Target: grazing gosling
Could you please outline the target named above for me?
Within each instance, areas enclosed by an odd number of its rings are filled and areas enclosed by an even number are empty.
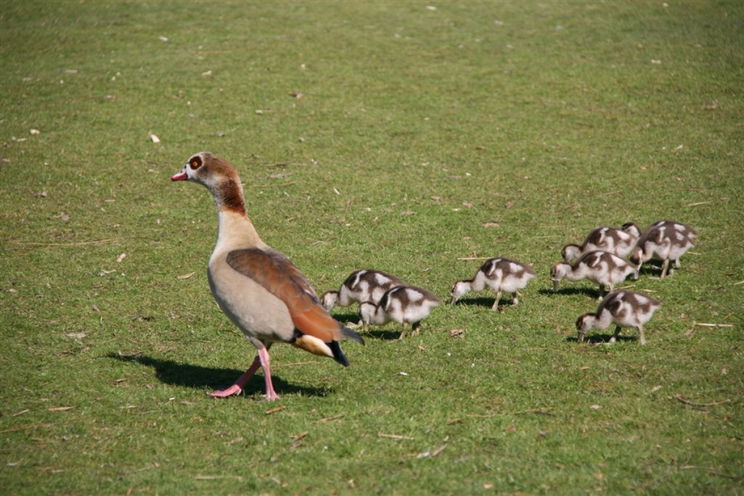
[[[592,230],[587,236],[581,245],[571,244],[565,245],[562,250],[562,255],[565,262],[570,263],[589,252],[598,250],[610,252],[620,257],[626,257],[633,249],[640,235],[640,231],[636,225],[632,223],[626,223],[619,229],[611,227],[599,227]]]
[[[674,271],[669,268],[669,262],[673,259],[675,268],[682,267],[679,260],[683,254],[693,247],[698,235],[694,229],[686,225],[674,221],[662,220],[651,225],[639,238],[630,258],[631,263],[639,266],[653,258],[657,258],[663,261],[660,278],[663,279]]]
[[[529,281],[535,277],[535,271],[529,265],[506,258],[492,258],[485,261],[472,279],[458,281],[451,287],[451,304],[455,303],[466,293],[470,291],[482,291],[487,285],[497,293],[491,310],[496,311],[503,292],[512,293],[514,305],[518,304],[518,299],[521,295],[518,291],[525,288]]]
[[[605,329],[614,322],[616,326],[615,334],[610,338],[610,343],[614,343],[619,335],[622,327],[634,327],[638,329],[640,345],[645,345],[646,341],[643,327],[652,317],[654,313],[661,305],[660,301],[643,294],[622,290],[618,290],[607,295],[599,305],[595,313],[588,313],[581,316],[577,319],[576,325],[578,332],[578,341],[583,342],[587,330],[594,329]]]
[[[336,305],[345,307],[350,305],[354,302],[362,303],[367,302],[378,303],[383,294],[388,290],[396,286],[403,285],[403,281],[396,277],[381,271],[366,269],[363,269],[352,272],[342,284],[337,291],[327,291],[321,297],[321,302],[324,308],[329,311]]]
[[[402,339],[412,328],[412,335],[418,335],[420,322],[430,314],[431,310],[440,304],[441,300],[428,290],[412,286],[397,286],[384,293],[378,304],[363,302],[360,306],[360,316],[365,332],[370,324],[384,324],[392,320],[399,323],[404,327],[398,339]]]
[[[637,278],[637,268],[625,260],[611,253],[603,251],[592,251],[582,256],[579,260],[572,264],[563,262],[555,264],[551,269],[550,276],[553,283],[553,288],[556,292],[563,277],[571,281],[578,281],[584,279],[588,279],[598,284],[601,293],[613,290],[615,284],[622,283],[630,274]]]

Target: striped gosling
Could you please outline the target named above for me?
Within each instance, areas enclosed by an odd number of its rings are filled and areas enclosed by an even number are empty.
[[[693,247],[698,235],[694,229],[683,224],[672,221],[662,220],[651,225],[639,238],[630,258],[631,263],[639,266],[653,258],[661,259],[663,263],[660,278],[664,278],[672,272],[669,267],[670,260],[674,261],[675,268],[680,268],[679,258]]]
[[[551,269],[550,274],[554,289],[557,290],[560,282],[563,278],[573,281],[588,279],[598,284],[601,292],[612,291],[615,284],[622,283],[630,274],[637,278],[637,268],[621,258],[608,252],[600,251],[593,251],[584,255],[577,261],[572,264],[563,262],[555,264]]]
[[[518,304],[519,290],[525,288],[529,281],[535,277],[535,271],[527,264],[505,258],[492,258],[485,261],[472,279],[458,281],[451,287],[451,304],[455,303],[466,293],[470,291],[481,291],[487,286],[496,291],[496,297],[491,310],[496,311],[503,292],[513,293],[513,305]]]
[[[365,331],[370,324],[384,324],[392,320],[399,323],[404,327],[398,339],[402,339],[412,328],[412,335],[417,335],[420,322],[430,314],[431,310],[441,303],[440,299],[427,290],[412,286],[398,286],[385,292],[378,304],[363,302],[360,306],[360,315]]]
[[[594,329],[607,329],[612,323],[616,323],[616,330],[609,343],[614,343],[619,335],[622,327],[636,327],[639,332],[639,339],[641,346],[646,344],[643,327],[652,317],[654,313],[661,305],[660,301],[643,294],[622,290],[618,290],[607,295],[599,305],[595,313],[588,313],[581,316],[577,319],[576,325],[578,332],[578,341],[583,342],[587,330]]]
[[[329,311],[336,305],[345,307],[355,302],[361,303],[366,302],[378,303],[383,294],[388,290],[396,286],[405,284],[399,278],[381,271],[366,269],[361,269],[351,273],[337,291],[327,291],[321,297],[321,302],[325,309]]]
[[[624,258],[632,251],[640,235],[638,227],[633,223],[625,223],[620,230],[612,227],[599,227],[592,230],[587,236],[581,245],[569,244],[565,245],[562,250],[562,256],[565,262],[570,263],[574,261],[590,251],[600,250],[609,252]]]

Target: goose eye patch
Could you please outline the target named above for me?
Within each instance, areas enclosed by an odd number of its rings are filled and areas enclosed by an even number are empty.
[[[199,168],[202,164],[202,161],[200,157],[193,157],[190,162],[191,167],[195,170],[195,169]]]

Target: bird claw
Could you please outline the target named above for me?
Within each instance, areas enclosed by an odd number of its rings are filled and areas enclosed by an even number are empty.
[[[218,390],[208,394],[210,396],[216,398],[224,398],[232,396],[240,395],[243,391],[241,387],[235,384],[234,384],[228,388],[223,390]]]

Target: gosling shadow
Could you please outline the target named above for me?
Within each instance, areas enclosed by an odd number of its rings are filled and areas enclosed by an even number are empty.
[[[597,288],[583,287],[562,287],[557,290],[544,288],[537,290],[539,294],[548,296],[555,295],[584,295],[589,296],[595,299],[598,299],[606,295]]]
[[[479,306],[491,308],[493,306],[495,299],[495,295],[491,297],[482,296],[484,297],[463,298],[454,303],[454,306],[462,305],[465,306]],[[500,308],[514,306],[513,298],[508,295],[500,299],[498,306]]]
[[[663,261],[655,259],[653,259],[643,263],[638,272],[640,276],[660,276],[663,265]],[[674,262],[670,260],[670,269],[674,269]]]
[[[350,327],[363,338],[374,338],[384,340],[397,340],[400,333],[399,331],[370,328],[368,331],[364,331],[360,325],[356,326],[362,321],[358,312],[347,312],[345,313],[333,313],[331,314],[334,319],[343,324]]]
[[[127,355],[111,352],[105,357],[125,362],[132,362],[155,369],[157,379],[166,384],[197,389],[222,389],[232,384],[245,371],[237,369],[206,367],[146,356],[141,354]],[[329,395],[329,390],[325,388],[308,387],[289,383],[272,374],[272,380],[276,390],[281,394],[294,394],[323,397]],[[252,377],[244,389],[244,394],[248,396],[258,393],[263,395],[264,381],[260,374]]]
[[[398,340],[402,330],[384,329],[371,329],[366,332],[359,332],[363,336],[369,336],[377,339],[384,340]]]
[[[360,321],[360,317],[358,312],[352,312],[336,313],[332,311],[331,316],[339,322],[344,323],[348,325],[350,323],[355,324]]]
[[[613,336],[615,334],[596,334],[586,335],[583,342],[591,345],[598,344],[608,344]],[[638,336],[626,336],[622,334],[616,338],[616,342],[625,341],[636,341],[639,339]],[[575,336],[570,336],[566,338],[566,342],[573,342],[578,343],[578,338]]]

